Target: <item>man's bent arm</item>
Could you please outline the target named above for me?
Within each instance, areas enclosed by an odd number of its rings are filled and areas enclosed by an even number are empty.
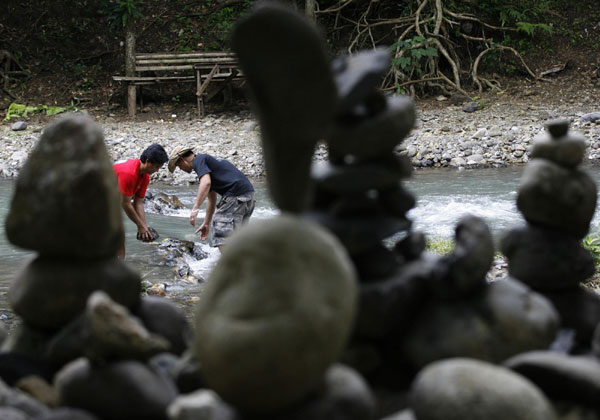
[[[190,217],[190,225],[195,226],[196,221],[196,217],[198,213],[199,209],[206,198],[209,194],[211,185],[211,179],[210,174],[207,173],[202,176],[199,181],[199,185],[196,198],[194,203]]]
[[[131,197],[121,193],[121,205],[126,214],[131,221],[137,225],[138,231],[145,239],[149,239],[151,236],[145,221],[145,214],[143,210],[143,199],[134,198],[135,206],[131,201]],[[140,217],[139,210],[140,202],[142,207],[142,208]]]

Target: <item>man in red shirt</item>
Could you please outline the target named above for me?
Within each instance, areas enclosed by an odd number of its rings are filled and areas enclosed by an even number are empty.
[[[143,202],[148,184],[150,180],[150,175],[158,171],[168,160],[167,154],[163,147],[158,144],[153,144],[143,151],[139,159],[133,159],[120,163],[113,164],[113,168],[118,180],[118,188],[121,195],[121,204],[123,209],[130,220],[136,224],[138,231],[137,238],[147,242],[153,240],[153,236],[146,223],[144,207]],[[125,256],[125,240],[124,237],[121,246],[117,252],[117,256],[123,259]]]

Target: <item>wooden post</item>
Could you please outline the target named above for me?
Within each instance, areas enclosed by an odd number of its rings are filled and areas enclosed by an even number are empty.
[[[312,22],[316,22],[316,15],[315,11],[316,7],[316,0],[305,0],[305,14]]]
[[[131,77],[135,77],[135,45],[136,41],[135,30],[133,22],[129,18],[126,30],[125,59],[125,66],[126,76]],[[127,99],[128,103],[128,113],[131,118],[135,117],[136,111],[136,86],[133,82],[129,82],[128,87],[128,95]]]

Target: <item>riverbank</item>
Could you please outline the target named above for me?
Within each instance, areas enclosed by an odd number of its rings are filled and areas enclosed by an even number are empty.
[[[582,115],[600,111],[597,89],[587,90],[581,87],[568,91],[563,83],[556,86],[556,94],[551,96],[547,85],[533,85],[529,88],[520,85],[517,91],[506,90],[501,95],[489,92],[480,98],[439,97],[416,102],[417,116],[416,127],[398,147],[396,152],[410,156],[414,167],[446,167],[465,168],[500,167],[527,163],[532,142],[536,135],[543,131],[545,122],[559,118],[571,120],[571,129],[585,136],[588,146],[588,159],[595,162],[600,156],[600,120],[596,122],[582,121]],[[260,177],[265,175],[260,138],[260,127],[250,111],[244,110],[233,113],[214,113],[198,120],[194,108],[149,105],[132,121],[121,112],[106,114],[93,109],[82,111],[90,114],[103,129],[109,153],[114,161],[138,157],[144,148],[153,143],[161,143],[168,151],[179,145],[190,145],[197,151],[228,159],[250,177]],[[22,131],[12,131],[14,120],[0,124],[0,177],[15,177],[45,127],[53,117],[36,117],[25,121],[28,127]],[[178,171],[172,175],[164,167],[152,179],[174,185],[183,185],[195,182],[195,176]],[[315,159],[325,158],[328,152],[322,144],[316,150]],[[474,99],[479,105],[477,110],[467,113],[464,107]]]

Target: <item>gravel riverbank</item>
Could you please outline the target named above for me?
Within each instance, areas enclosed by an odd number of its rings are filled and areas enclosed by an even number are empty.
[[[546,122],[560,117],[571,120],[571,129],[584,135],[588,143],[588,159],[593,160],[600,158],[600,120],[585,123],[581,116],[600,111],[600,106],[593,96],[545,103],[525,95],[520,100],[510,99],[481,102],[483,108],[472,112],[464,112],[465,103],[453,105],[450,98],[416,103],[418,119],[415,128],[396,150],[410,157],[414,167],[453,167],[458,168],[497,167],[526,163],[534,137],[543,130]],[[197,120],[193,111],[174,113],[166,108],[159,112],[134,121],[114,115],[94,117],[103,129],[109,152],[114,161],[139,157],[143,149],[154,142],[160,143],[169,151],[177,145],[191,145],[198,151],[228,159],[250,177],[259,177],[265,174],[260,141],[260,127],[249,111],[209,115]],[[0,177],[15,177],[50,119],[27,120],[27,128],[22,131],[13,131],[14,120],[0,124]],[[154,176],[154,180],[177,185],[195,182],[196,176],[178,171],[171,175],[165,167]],[[315,152],[315,158],[323,158],[327,153],[325,147],[321,146]]]

